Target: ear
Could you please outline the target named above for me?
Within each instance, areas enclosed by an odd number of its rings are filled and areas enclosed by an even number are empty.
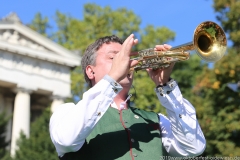
[[[86,73],[89,79],[91,80],[95,78],[93,68],[93,66],[89,65],[86,67]]]

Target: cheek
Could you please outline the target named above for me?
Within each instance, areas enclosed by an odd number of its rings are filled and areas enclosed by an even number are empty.
[[[95,68],[95,72],[98,73],[100,74],[98,75],[105,75],[110,71],[112,64],[108,63],[101,63],[103,64],[99,65]]]
[[[112,64],[113,63],[106,62],[104,63],[103,63],[101,67],[99,69],[101,70],[110,71]]]
[[[110,65],[106,65],[102,68],[99,69],[103,71],[101,72],[105,72],[103,74],[105,75],[109,73],[111,68],[111,66]]]

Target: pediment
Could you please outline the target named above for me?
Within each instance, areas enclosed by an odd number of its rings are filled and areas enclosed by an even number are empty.
[[[43,51],[52,51],[48,49],[42,45],[37,43],[37,42],[34,41],[23,35],[17,31],[12,29],[1,29],[0,32],[0,41],[4,41],[8,43],[21,46],[29,48],[36,50]]]
[[[18,17],[16,15],[12,14],[7,17],[0,20],[0,49],[2,50],[6,50],[17,53],[18,54],[27,55],[31,57],[37,58],[65,65],[73,67],[80,65],[80,57],[74,53],[68,50],[60,45],[38,33],[26,26],[22,24]]]

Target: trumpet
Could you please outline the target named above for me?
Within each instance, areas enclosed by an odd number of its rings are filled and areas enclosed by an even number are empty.
[[[147,49],[139,51],[138,52],[139,57],[134,58],[130,60],[137,60],[138,64],[130,69],[130,72],[135,71],[143,70],[149,68],[155,69],[168,67],[171,63],[176,62],[188,60],[190,57],[190,52],[186,52],[188,51],[195,50],[199,57],[203,60],[207,62],[215,62],[221,59],[224,55],[226,51],[227,45],[226,35],[221,27],[217,24],[210,21],[206,21],[201,23],[195,28],[192,41],[178,46],[174,47],[167,51],[156,51],[152,48]]]

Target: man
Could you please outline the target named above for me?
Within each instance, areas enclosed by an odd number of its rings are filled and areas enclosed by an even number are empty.
[[[137,64],[138,62],[129,58],[134,54],[130,53],[132,48],[138,41],[132,33],[123,43],[117,36],[107,36],[99,39],[85,50],[85,54],[82,58],[82,67],[85,74],[85,78],[91,87],[88,91],[84,93],[81,101],[76,104],[68,103],[61,105],[53,114],[50,121],[50,133],[52,141],[56,148],[59,158],[63,160],[84,159],[97,159],[104,160],[123,159],[158,160],[166,156],[173,156],[178,157],[199,155],[204,151],[206,144],[204,136],[198,123],[196,117],[195,109],[187,100],[183,99],[180,91],[175,81],[170,78],[174,63],[165,69],[152,70],[151,68],[147,69],[149,75],[157,87],[155,90],[159,100],[167,110],[168,116],[166,117],[160,114],[145,111],[131,107],[126,103],[129,97],[127,98],[133,79],[133,75],[129,73],[129,69]],[[170,49],[170,45],[156,45],[155,50],[161,50],[165,51]]]

